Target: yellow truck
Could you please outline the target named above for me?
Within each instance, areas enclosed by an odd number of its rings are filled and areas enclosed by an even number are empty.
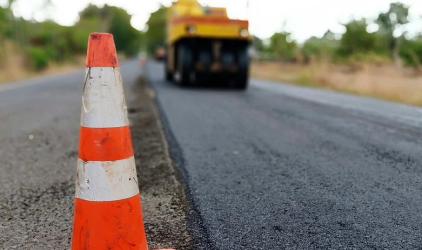
[[[172,80],[183,86],[187,86],[204,83],[217,83],[242,89],[246,89],[248,84],[249,62],[248,50],[251,39],[249,32],[249,22],[246,20],[235,20],[229,18],[225,8],[219,8],[204,6],[200,5],[196,0],[179,0],[173,3],[167,11],[166,56],[165,74],[168,81]]]

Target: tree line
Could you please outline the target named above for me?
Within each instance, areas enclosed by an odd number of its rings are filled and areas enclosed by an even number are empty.
[[[13,44],[14,50],[22,56],[28,67],[34,70],[41,70],[48,66],[49,63],[62,63],[75,60],[78,55],[83,55],[86,53],[88,36],[90,32],[108,32],[113,34],[117,51],[127,56],[133,56],[137,54],[145,41],[145,34],[133,28],[130,23],[131,16],[124,10],[120,8],[106,5],[100,8],[94,5],[90,5],[79,13],[80,18],[74,25],[69,27],[60,25],[51,20],[47,20],[43,22],[37,22],[33,20],[26,20],[14,16],[10,7],[6,8],[0,8],[0,62],[7,62],[8,48],[7,44]],[[9,1],[9,7],[12,1]]]
[[[6,61],[8,47],[7,42],[12,43],[17,51],[23,55],[27,66],[35,70],[40,70],[47,67],[49,63],[61,63],[74,60],[77,56],[86,54],[88,34],[92,32],[108,32],[113,34],[118,52],[127,56],[134,56],[141,50],[150,53],[154,53],[155,49],[165,45],[166,7],[162,5],[157,11],[153,12],[147,22],[147,32],[142,32],[135,29],[130,24],[131,16],[124,10],[120,8],[106,5],[102,7],[90,5],[79,13],[80,18],[72,27],[62,26],[50,20],[39,22],[32,20],[26,20],[14,16],[9,4],[7,8],[0,8],[0,65]],[[328,60],[334,62],[356,61],[373,62],[395,62],[399,67],[403,61],[407,65],[421,68],[422,62],[422,34],[412,38],[407,38],[403,28],[409,21],[409,8],[402,3],[392,3],[388,11],[384,13],[380,13],[375,21],[371,21],[364,19],[352,20],[344,25],[346,32],[339,37],[328,30],[323,37],[312,37],[301,44],[292,39],[290,33],[283,31],[275,33],[266,41],[253,36],[253,46],[260,56],[290,62],[302,62],[307,63],[318,60]],[[368,26],[374,24],[378,25],[378,30],[374,32],[368,32]]]
[[[352,20],[344,25],[345,29],[345,33],[338,40],[336,35],[328,30],[322,38],[312,37],[300,44],[290,38],[291,34],[287,32],[278,32],[272,35],[266,42],[256,37],[253,38],[253,43],[256,51],[268,57],[286,61],[300,61],[306,63],[317,60],[329,60],[333,62],[369,62],[373,63],[394,62],[398,67],[402,67],[402,61],[406,65],[411,66],[420,67],[422,62],[422,33],[415,37],[411,38],[407,38],[404,26],[409,23],[409,8],[401,3],[391,3],[388,11],[384,13],[380,13],[375,21],[371,21],[364,19]],[[368,25],[378,26],[378,30],[374,32],[368,32]]]

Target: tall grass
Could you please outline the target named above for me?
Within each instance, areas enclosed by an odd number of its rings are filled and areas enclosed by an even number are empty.
[[[267,79],[320,88],[366,96],[414,105],[422,106],[422,76],[416,69],[406,69],[399,71],[390,63],[371,64],[367,63],[353,64],[345,64],[315,63],[307,65],[272,62],[252,63],[252,76],[254,77]]]

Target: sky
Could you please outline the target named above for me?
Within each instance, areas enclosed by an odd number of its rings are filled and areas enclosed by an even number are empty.
[[[201,4],[219,7],[226,7],[231,18],[250,19],[250,33],[264,39],[270,37],[274,32],[284,31],[291,32],[291,38],[301,43],[312,36],[320,37],[329,29],[335,33],[344,33],[345,29],[341,23],[345,23],[353,17],[375,19],[379,13],[387,11],[390,3],[396,1],[384,0],[249,0],[249,8],[246,0],[198,0]],[[62,25],[73,25],[78,19],[78,13],[90,3],[100,6],[107,4],[124,8],[132,17],[131,23],[136,29],[145,30],[145,24],[149,17],[150,13],[158,9],[160,3],[169,6],[173,0],[51,0],[53,5],[46,9],[45,4],[46,0],[16,0],[13,6],[14,14],[29,19],[40,21],[50,18]],[[406,28],[411,36],[422,31],[422,0],[401,0],[410,7],[410,17],[412,21]],[[8,0],[0,0],[0,5],[5,6]],[[372,31],[376,31],[376,26],[371,26]]]

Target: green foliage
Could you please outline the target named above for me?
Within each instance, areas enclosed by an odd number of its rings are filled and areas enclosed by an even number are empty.
[[[81,11],[79,15],[81,20],[106,20],[109,15],[109,8],[106,4],[103,8],[99,8],[98,6],[91,4],[90,4],[82,11]]]
[[[262,41],[258,38],[253,38],[253,43],[258,52],[261,52],[261,57],[271,55],[275,56],[284,61],[291,61],[299,55],[303,56],[304,61],[308,62],[314,59],[328,59],[335,62],[339,62],[351,64],[357,64],[363,62],[378,64],[390,63],[393,59],[396,63],[401,56],[406,65],[422,67],[422,37],[410,40],[405,39],[404,35],[399,36],[398,30],[403,30],[402,26],[409,23],[409,7],[400,3],[391,3],[388,11],[384,13],[380,13],[375,22],[379,27],[378,31],[371,33],[367,32],[368,24],[366,19],[358,20],[352,20],[345,25],[346,31],[338,41],[332,32],[328,31],[322,38],[312,37],[305,41],[303,45],[298,47],[294,41],[291,41],[289,33],[283,32],[275,33],[270,39],[270,45],[267,47],[263,46]]]
[[[31,46],[27,48],[27,56],[29,64],[29,66],[33,69],[37,71],[41,70],[47,67],[48,66],[49,58],[47,53],[43,48],[32,46]]]
[[[403,42],[400,49],[400,55],[403,59],[406,64],[410,66],[416,66],[420,67],[422,64],[422,37],[412,40],[407,40],[403,41]]]
[[[161,5],[159,9],[151,14],[149,19],[147,22],[148,29],[145,34],[146,41],[147,45],[147,49],[148,53],[153,54],[157,47],[164,47],[165,43],[166,33],[167,17],[166,15],[167,11],[167,7]]]
[[[128,56],[133,56],[137,54],[142,44],[143,40],[142,33],[132,27],[130,23],[131,17],[126,11],[120,8],[106,5],[102,8],[100,8],[94,5],[90,5],[80,13],[80,20],[75,26],[80,34],[76,34],[73,38],[78,41],[78,45],[81,45],[81,41],[85,39],[84,43],[86,43],[89,33],[94,32],[107,32],[113,34],[117,51],[122,52]],[[86,50],[86,45],[84,46],[79,46],[81,50]]]
[[[100,26],[100,20],[98,19],[80,19],[75,25],[75,26],[70,27],[70,39],[72,46],[72,51],[77,54],[82,54],[86,53],[87,47],[87,43],[89,34],[95,31],[98,31]]]
[[[1,8],[0,6],[0,37],[5,37],[10,36],[11,32],[11,26],[9,20],[10,14],[7,9]]]
[[[40,70],[46,67],[49,62],[53,62],[60,63],[73,60],[78,55],[82,56],[86,53],[88,37],[91,32],[108,32],[114,35],[115,42],[117,51],[122,53],[128,56],[132,56],[137,54],[142,44],[142,33],[133,28],[130,23],[131,16],[125,10],[115,7],[105,6],[101,8],[94,5],[90,5],[80,13],[80,19],[73,27],[64,27],[50,20],[42,22],[27,21],[20,18],[14,17],[10,9],[4,9],[0,7],[0,42],[6,39],[12,40],[16,48],[20,50],[26,57],[31,68],[35,70]],[[3,48],[0,52],[0,57],[5,54]]]
[[[252,36],[252,43],[256,51],[261,52],[262,52],[266,49],[265,48],[263,41],[259,38],[255,36]]]
[[[388,46],[390,53],[394,60],[398,60],[399,56],[399,39],[394,36],[394,32],[398,29],[403,25],[408,23],[409,8],[403,4],[399,3],[390,3],[390,9],[385,13],[380,13],[376,21],[380,28],[379,33],[383,38],[385,45]]]
[[[278,56],[281,60],[288,61],[293,61],[296,59],[297,55],[297,46],[295,42],[290,39],[290,33],[282,32],[278,32],[273,35],[270,39],[269,50]]]
[[[327,31],[322,38],[312,37],[305,42],[302,47],[302,53],[306,62],[310,61],[312,59],[320,59],[331,58],[336,50],[338,49],[339,43],[335,38],[333,33],[331,31]]]
[[[348,64],[352,66],[354,65],[358,65],[362,63],[368,63],[378,65],[383,65],[391,62],[391,58],[386,55],[377,53],[370,51],[372,52],[361,53],[361,52],[353,54],[345,58],[340,58],[340,62]]]
[[[47,21],[42,23],[31,23],[30,31],[26,35],[28,36],[29,44],[36,47],[44,49],[49,58],[50,59],[56,62],[62,62],[68,60],[74,56],[75,51],[73,51],[74,46],[72,39],[72,29],[68,27],[61,26],[54,22],[50,21]]]
[[[365,20],[354,20],[345,25],[346,31],[343,35],[340,41],[340,46],[338,51],[339,55],[347,57],[353,55],[353,54],[366,53],[377,50],[378,38],[377,33],[367,33],[367,25]]]
[[[110,17],[109,27],[108,31],[113,34],[116,47],[117,51],[121,51],[128,56],[133,56],[137,54],[141,45],[142,40],[141,33],[132,27],[130,23],[131,16],[124,10],[120,8],[114,7],[109,7],[107,12],[109,13]]]
[[[312,86],[313,82],[312,78],[309,74],[305,73],[300,73],[302,74],[299,74],[295,80],[295,82],[296,82],[301,85],[308,86]]]
[[[408,23],[409,8],[403,4],[401,3],[391,3],[390,6],[389,10],[385,13],[380,13],[376,21],[379,26],[381,31],[386,33],[386,35],[393,39],[393,32],[401,25]]]

